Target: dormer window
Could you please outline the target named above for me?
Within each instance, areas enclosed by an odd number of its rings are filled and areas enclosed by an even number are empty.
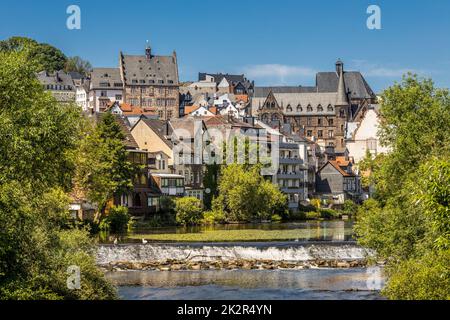
[[[303,109],[300,104],[297,106],[297,112],[303,112]]]
[[[328,111],[330,112],[334,112],[334,109],[332,105],[330,105],[332,104],[328,105]]]
[[[311,105],[308,105],[307,110],[309,112],[313,112],[313,109]]]
[[[317,108],[318,112],[323,112],[323,108],[319,103],[319,106]]]
[[[292,108],[291,105],[288,105],[286,109],[288,113],[289,112],[292,112]]]

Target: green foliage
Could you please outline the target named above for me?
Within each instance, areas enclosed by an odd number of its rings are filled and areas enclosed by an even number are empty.
[[[355,216],[358,210],[358,205],[351,200],[346,200],[344,203],[342,211],[342,214],[350,216],[350,217]]]
[[[107,201],[111,200],[114,196],[129,192],[133,186],[132,178],[139,172],[139,166],[128,159],[128,152],[123,142],[125,137],[121,128],[114,115],[110,113],[105,113],[101,118],[97,125],[89,119],[85,119],[83,123],[83,129],[84,137],[80,139],[76,155],[76,166],[77,170],[75,178],[75,184],[86,191],[88,199],[92,202],[98,204],[99,208],[104,209],[106,205]]]
[[[9,53],[19,52],[24,53],[27,59],[28,60],[34,63],[35,71],[46,71],[51,72],[63,70],[67,61],[67,57],[58,49],[48,44],[43,44],[31,39],[23,37],[13,37],[4,41],[0,41],[0,52]]]
[[[305,218],[308,220],[313,220],[320,219],[321,217],[321,216],[320,212],[316,211],[309,211],[311,212],[306,212],[305,214]]]
[[[160,206],[161,212],[168,214],[172,214],[176,212],[175,210],[176,208],[176,204],[172,197],[166,196],[160,198]]]
[[[272,222],[277,222],[277,223],[282,221],[283,219],[280,215],[276,214],[272,216],[271,219]]]
[[[280,190],[269,181],[265,180],[260,174],[260,166],[251,167],[249,170],[245,170],[244,165],[233,164],[223,168],[219,186],[219,196],[213,200],[213,211],[218,211],[223,213],[227,222],[239,221],[268,220],[275,214],[282,213],[286,210],[287,200],[286,196],[281,193]]]
[[[176,215],[176,219],[177,223],[181,225],[188,226],[199,225],[203,218],[203,207],[202,203],[199,199],[192,197],[185,197],[176,199],[176,209],[175,207]]]
[[[340,213],[332,209],[321,209],[319,210],[320,216],[323,219],[331,220],[332,219],[337,219],[340,217]]]
[[[50,299],[54,300],[71,299],[110,299],[115,297],[114,289],[106,280],[95,264],[94,245],[88,230],[77,230],[69,220],[68,212],[69,202],[66,192],[70,190],[74,170],[73,151],[79,136],[80,113],[75,106],[58,104],[49,94],[45,93],[35,77],[35,66],[26,53],[14,51],[10,53],[0,52],[0,235],[0,299]],[[73,265],[80,267],[82,274],[81,282],[82,290],[67,290],[67,268]]]
[[[405,260],[387,270],[390,276],[388,285],[384,292],[385,295],[391,299],[402,300],[450,300],[450,250],[435,252],[427,252],[421,257]]]
[[[400,84],[396,84],[383,93],[381,113],[383,120],[380,133],[383,143],[391,148],[391,152],[386,156],[378,158],[372,166],[372,181],[376,188],[376,199],[365,202],[358,211],[358,219],[356,230],[360,244],[376,250],[380,258],[387,261],[388,284],[384,292],[391,299],[449,299],[449,257],[450,225],[449,221],[450,183],[450,96],[448,91],[436,89],[430,80],[422,80],[410,75]]]
[[[211,210],[213,211],[208,211],[204,213],[203,224],[210,225],[218,224],[222,224],[226,222],[226,218],[224,213],[223,210]]]
[[[204,180],[203,182],[205,190],[209,189],[209,192],[205,192],[204,197],[204,204],[207,210],[210,210],[212,207],[212,202],[214,198],[218,196],[218,188],[220,173],[220,165],[216,164],[206,165],[206,171],[204,175]]]
[[[66,155],[76,146],[79,119],[80,115],[78,109],[72,105],[59,105],[50,94],[45,93],[42,87],[35,77],[34,66],[28,62],[27,56],[22,53],[5,54],[0,52],[0,152],[1,156],[0,167],[0,183],[8,180],[31,181],[37,190],[61,185],[68,190],[71,185],[71,178],[74,166],[71,158]]]
[[[128,229],[131,219],[131,218],[128,212],[128,208],[121,206],[116,206],[111,208],[108,216],[101,221],[100,226],[100,230],[105,231],[109,231],[113,233],[125,233]]]

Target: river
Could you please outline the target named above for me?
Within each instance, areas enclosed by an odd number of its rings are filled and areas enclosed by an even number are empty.
[[[178,272],[132,271],[108,273],[106,277],[119,286],[118,291],[121,298],[128,300],[263,300],[381,300],[379,290],[383,285],[383,279],[377,270],[359,269],[319,269],[297,270],[279,270],[261,271],[257,270],[213,271],[182,271]]]
[[[119,296],[126,300],[314,300],[318,299],[347,300],[367,300],[382,299],[380,291],[384,284],[382,269],[357,267],[353,268],[336,268],[318,267],[325,261],[353,263],[366,260],[373,253],[360,247],[355,243],[352,231],[353,222],[330,221],[326,222],[305,222],[281,224],[247,225],[189,228],[169,228],[142,230],[138,235],[153,234],[192,234],[206,232],[224,232],[231,230],[280,230],[296,240],[284,241],[246,242],[184,242],[150,242],[145,244],[140,240],[122,237],[118,245],[110,244],[111,237],[100,246],[97,255],[98,264],[111,271],[106,272],[107,278],[118,287]],[[252,270],[230,267],[237,261],[253,261]],[[282,266],[284,262],[298,264],[287,269]],[[157,264],[149,268],[148,262],[160,262],[161,266]],[[184,269],[179,269],[183,263]],[[272,270],[265,270],[268,266]]]

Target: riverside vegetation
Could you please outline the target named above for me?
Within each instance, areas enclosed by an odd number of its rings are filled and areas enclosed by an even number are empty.
[[[375,187],[376,193],[374,198],[366,202],[358,211],[358,220],[356,226],[356,232],[361,245],[375,250],[380,258],[387,261],[386,272],[389,280],[383,294],[392,299],[450,299],[450,112],[450,98],[449,91],[435,88],[433,82],[410,75],[405,77],[402,83],[396,84],[384,92],[381,98],[382,102],[381,115],[383,120],[380,132],[383,143],[391,148],[391,152],[387,155],[374,158],[368,157],[361,165],[361,169],[371,171],[367,183]]]

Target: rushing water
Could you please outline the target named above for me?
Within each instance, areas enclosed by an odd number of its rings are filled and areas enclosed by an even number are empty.
[[[99,265],[107,265],[121,262],[144,263],[158,261],[160,262],[168,260],[193,261],[210,261],[219,260],[223,261],[238,260],[259,260],[282,261],[292,261],[297,262],[301,261],[334,260],[346,261],[353,260],[363,260],[373,253],[352,243],[298,243],[284,242],[282,243],[255,243],[191,244],[151,244],[107,245],[99,246],[97,254],[97,261]]]
[[[360,300],[381,299],[379,292],[383,285],[383,278],[379,271],[365,268],[347,269],[244,270],[161,271],[124,271],[108,272],[107,276],[119,289],[120,298],[128,300],[254,300],[296,300],[311,299]],[[142,244],[142,241],[121,237],[118,246],[109,243],[115,238],[111,237],[98,248],[97,261],[99,265],[107,266],[123,262],[139,263],[162,262],[169,260],[186,261],[216,261],[255,260],[304,262],[322,260],[349,261],[362,261],[374,253],[356,245],[352,233],[353,222],[328,221],[326,222],[307,222],[276,224],[255,224],[189,228],[167,228],[144,230],[139,234],[159,234],[198,233],[206,231],[245,230],[259,229],[266,230],[293,230],[298,240],[275,242],[188,243],[152,243]]]
[[[367,269],[310,269],[306,270],[296,270],[246,271],[242,270],[230,271],[195,271],[175,272],[133,271],[108,273],[106,277],[119,286],[119,294],[122,299],[131,300],[270,300],[314,300],[318,299],[345,300],[369,300],[382,299],[378,290],[383,284],[382,276]]]

